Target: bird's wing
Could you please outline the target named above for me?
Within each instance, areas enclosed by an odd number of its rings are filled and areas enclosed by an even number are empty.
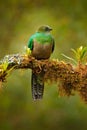
[[[34,42],[33,38],[30,38],[28,44],[28,48],[30,48],[30,50],[33,50],[33,46]]]
[[[53,43],[52,48],[52,53],[54,51],[55,45],[55,41],[53,37],[52,45]]]

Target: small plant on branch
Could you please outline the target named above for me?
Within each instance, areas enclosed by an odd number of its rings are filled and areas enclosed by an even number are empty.
[[[78,65],[83,64],[85,64],[87,59],[87,47],[80,46],[80,47],[75,50],[76,49],[71,49],[72,53],[73,51],[74,57],[74,58],[69,57],[63,54],[62,53],[63,56],[77,65],[80,64]]]

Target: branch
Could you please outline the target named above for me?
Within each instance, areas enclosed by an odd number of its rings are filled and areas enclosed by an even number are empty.
[[[55,82],[59,84],[58,87],[59,94],[62,96],[66,96],[64,95],[70,96],[74,94],[76,93],[74,92],[78,92],[78,93],[86,104],[87,102],[87,65],[81,65],[83,64],[78,65],[75,67],[71,64],[63,62],[64,61],[59,61],[55,59],[56,60],[36,60],[34,57],[26,55],[27,54],[12,54],[14,55],[9,55],[5,56],[3,60],[0,61],[0,84],[1,84],[6,81],[6,79],[8,75],[12,70],[19,69],[31,69],[36,73],[42,72],[41,71],[42,69],[45,73],[44,77],[44,81],[46,82],[50,81],[51,83]]]

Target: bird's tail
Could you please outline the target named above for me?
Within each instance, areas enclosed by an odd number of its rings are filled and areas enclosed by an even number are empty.
[[[41,72],[37,74],[34,72],[32,72],[31,84],[32,90],[32,96],[34,100],[41,99],[42,99],[44,90],[44,74],[42,70]]]

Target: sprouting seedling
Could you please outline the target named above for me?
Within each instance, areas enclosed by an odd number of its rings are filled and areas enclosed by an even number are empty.
[[[0,76],[5,72],[7,72],[7,68],[9,64],[7,60],[5,60],[5,62],[4,60],[0,66]]]
[[[71,49],[71,50],[74,54],[74,58],[69,57],[63,54],[62,55],[69,60],[74,62],[76,64],[80,63],[78,64],[85,63],[86,62],[87,56],[87,47],[80,46],[80,47],[75,50],[76,49]]]
[[[6,60],[2,63],[2,67],[3,71],[6,71],[9,64],[8,60]]]
[[[87,47],[80,46],[80,47],[76,49],[78,50],[72,49],[71,49],[75,56],[76,61],[79,63],[84,63],[86,61],[87,55]]]
[[[30,47],[29,49],[26,45],[24,49],[25,49],[25,52],[28,56],[32,54],[31,53]]]
[[[1,74],[5,72],[7,75],[13,70],[15,66],[12,67],[8,69],[9,63],[8,59],[7,59],[3,61],[1,65],[1,71],[2,69],[1,73],[2,72]]]

